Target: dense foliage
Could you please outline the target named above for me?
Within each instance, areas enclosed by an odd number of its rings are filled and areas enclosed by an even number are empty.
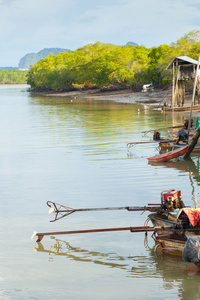
[[[141,83],[148,83],[152,82],[163,83],[171,80],[171,71],[166,68],[174,57],[185,55],[197,60],[200,50],[199,31],[193,31],[176,41],[178,42],[168,45],[164,44],[157,47],[148,48],[136,45],[116,46],[98,42],[94,44],[90,44],[78,49],[74,52],[70,51],[56,55],[51,54],[44,59],[42,59],[30,68],[27,82],[32,88],[41,89],[66,90],[74,86],[80,85],[93,86],[98,86],[117,85],[128,86]]]
[[[25,84],[27,80],[27,75],[28,71],[12,70],[0,70],[0,84]]]

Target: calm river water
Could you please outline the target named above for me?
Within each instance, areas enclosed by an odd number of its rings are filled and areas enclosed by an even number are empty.
[[[124,211],[86,212],[77,212],[57,222],[49,222],[54,217],[48,214],[47,200],[54,201],[75,208],[81,208],[138,205],[145,205],[149,203],[160,203],[160,191],[168,189],[180,189],[185,204],[193,206],[194,192],[199,198],[199,186],[200,182],[198,157],[192,157],[192,161],[188,163],[181,161],[155,166],[148,164],[147,158],[158,153],[157,144],[142,144],[127,149],[127,142],[146,141],[152,139],[152,132],[143,137],[142,131],[160,128],[182,123],[187,116],[182,114],[163,114],[158,110],[147,109],[143,106],[116,103],[109,101],[31,96],[27,90],[27,86],[0,86],[0,199],[1,203],[0,216],[1,221],[0,248],[0,299],[73,299],[94,300],[149,299],[200,299],[199,276],[188,274],[186,270],[192,266],[179,259],[158,257],[153,252],[154,242],[149,233],[147,242],[143,233],[118,232],[85,234],[50,237],[44,237],[41,244],[36,244],[36,238],[31,241],[31,236],[35,229],[38,232],[136,226],[143,226],[148,214]],[[162,130],[162,136],[167,137],[167,131]]]

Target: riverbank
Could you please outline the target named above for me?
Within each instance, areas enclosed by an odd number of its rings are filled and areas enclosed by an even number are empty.
[[[138,104],[148,105],[155,106],[161,106],[165,105],[170,106],[172,94],[171,89],[163,90],[165,89],[156,89],[150,92],[134,92],[128,89],[113,91],[107,91],[105,92],[100,90],[94,89],[90,90],[80,90],[58,93],[37,93],[47,97],[65,97],[80,98],[84,98],[96,100],[109,100],[121,103]],[[186,93],[185,100],[185,106],[189,105],[192,97],[191,93]]]
[[[162,106],[165,102],[169,102],[171,97],[171,91],[158,90],[151,92],[134,92],[131,90],[126,89],[124,90],[103,92],[99,90],[90,90],[74,91],[59,93],[50,93],[42,94],[48,97],[58,97],[87,98],[97,100],[109,100],[122,103],[130,103],[137,104],[135,103],[143,104],[156,105],[160,105]]]

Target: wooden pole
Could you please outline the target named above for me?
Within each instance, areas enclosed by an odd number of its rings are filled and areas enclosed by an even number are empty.
[[[188,140],[189,138],[189,133],[191,124],[192,112],[194,102],[196,90],[197,80],[199,74],[198,74],[200,62],[200,53],[199,55],[198,62],[196,72],[194,84],[193,90],[193,94],[191,102],[190,114],[188,126]]]
[[[163,139],[165,140],[161,139],[160,140],[156,140],[144,142],[133,142],[127,143],[127,145],[128,147],[132,145],[144,144],[151,143],[158,143],[162,142],[163,143],[176,142],[176,139]]]
[[[197,87],[198,101],[198,105],[200,102],[200,79],[198,75],[197,83]]]
[[[174,126],[159,128],[155,130],[157,131],[169,129],[182,128],[185,126],[183,125],[176,125],[178,126]],[[153,131],[156,129],[152,129],[147,131],[142,131],[142,133],[148,133]]]
[[[195,209],[197,209],[197,193],[195,191],[194,205],[195,203]]]
[[[184,155],[184,159],[188,158],[191,153],[193,150],[198,141],[198,139],[200,135],[200,127],[198,127],[198,130],[197,128],[196,132],[192,138],[191,143],[189,145],[187,153]]]
[[[174,66],[174,62],[173,64],[173,80],[172,93],[172,109],[174,106],[174,96],[175,82],[175,77]]]
[[[179,90],[178,83],[179,77],[180,67],[179,65],[176,73],[177,78],[176,76],[175,90],[175,94],[174,99],[175,97],[174,101],[175,99],[175,106],[179,106],[179,104],[178,97],[179,99],[178,94]]]

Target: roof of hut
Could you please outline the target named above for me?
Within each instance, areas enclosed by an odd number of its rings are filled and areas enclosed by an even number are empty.
[[[187,56],[178,56],[180,57],[175,57],[173,61],[172,60],[171,64],[166,68],[169,69],[173,67],[173,63],[176,62],[178,62],[178,65],[197,65],[198,63],[199,62]]]

